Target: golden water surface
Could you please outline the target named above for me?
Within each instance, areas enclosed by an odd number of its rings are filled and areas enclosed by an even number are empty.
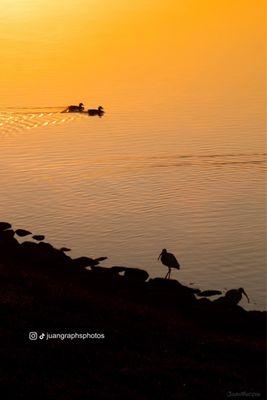
[[[264,124],[265,117],[264,0],[234,0],[137,0],[133,1],[119,0],[82,0],[58,2],[50,0],[0,0],[0,40],[1,52],[0,75],[0,136],[1,142],[0,173],[1,219],[13,222],[14,226],[29,229],[36,233],[44,233],[55,245],[72,247],[72,255],[109,256],[104,265],[125,265],[144,268],[153,276],[164,276],[167,270],[156,259],[163,246],[175,253],[183,267],[172,275],[185,283],[208,289],[226,289],[244,286],[251,299],[250,308],[265,309],[265,266],[264,215],[265,211],[264,192],[265,149]],[[103,118],[59,113],[65,106],[81,102],[87,107],[103,106],[107,112]]]

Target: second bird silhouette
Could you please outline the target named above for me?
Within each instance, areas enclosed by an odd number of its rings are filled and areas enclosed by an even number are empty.
[[[169,279],[171,274],[171,268],[178,269],[178,270],[180,269],[180,265],[175,256],[171,253],[167,252],[166,248],[165,250],[164,248],[158,258],[159,259],[161,259],[162,264],[163,264],[168,267],[168,271],[165,277],[165,279]]]

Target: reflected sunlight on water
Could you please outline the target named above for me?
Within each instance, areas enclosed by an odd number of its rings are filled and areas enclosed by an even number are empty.
[[[80,115],[76,114],[61,114],[58,107],[34,108],[20,108],[8,107],[5,109],[1,107],[0,114],[0,131],[2,136],[6,134],[8,135],[17,132],[22,131],[26,129],[30,129],[39,127],[64,123],[68,121],[71,121],[76,118],[77,119],[81,117]],[[50,109],[52,111],[47,111]]]

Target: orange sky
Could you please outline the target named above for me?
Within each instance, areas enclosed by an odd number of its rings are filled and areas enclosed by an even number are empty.
[[[218,91],[241,99],[249,91],[252,97],[262,93],[264,74],[264,0],[167,0],[137,0],[133,1],[119,0],[64,0],[64,6],[53,0],[0,0],[0,44],[1,48],[0,81],[2,93],[1,105],[24,104],[56,105],[67,104],[81,99],[85,101],[93,97],[104,103],[106,98],[122,97],[131,92],[139,93],[150,101],[155,94],[164,96],[167,92],[190,94],[192,96],[204,95],[208,96]]]

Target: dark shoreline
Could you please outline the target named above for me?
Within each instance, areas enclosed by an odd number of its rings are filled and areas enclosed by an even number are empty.
[[[232,397],[265,399],[266,385],[265,381],[266,365],[265,359],[266,325],[266,312],[248,311],[237,305],[221,304],[196,296],[196,290],[182,285],[177,280],[149,279],[147,271],[123,267],[104,268],[96,265],[97,261],[84,257],[74,260],[65,254],[66,249],[58,250],[48,243],[26,241],[20,244],[16,238],[16,234],[11,227],[0,224],[1,313],[3,320],[1,331],[1,358],[4,368],[1,379],[3,387],[11,393],[14,389],[17,398],[60,399],[64,400],[83,399],[224,399]],[[103,334],[103,339],[81,339],[29,340],[29,331],[41,334]]]

